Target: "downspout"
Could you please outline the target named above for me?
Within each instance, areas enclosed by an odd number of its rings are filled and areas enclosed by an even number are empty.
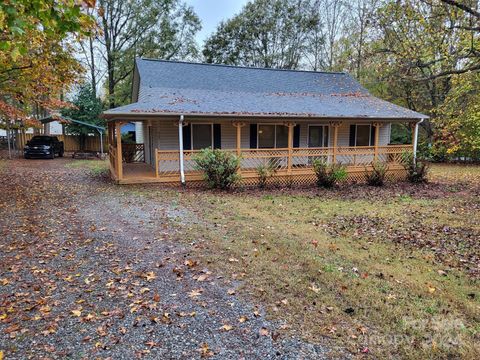
[[[180,115],[179,126],[178,134],[179,138],[179,155],[180,169],[181,183],[184,187],[185,186],[185,182],[184,163],[184,151],[183,146],[184,148],[183,141],[183,133],[184,115]]]
[[[414,133],[413,153],[413,160],[416,165],[417,155],[418,137],[419,125],[426,119],[422,119],[415,124]]]

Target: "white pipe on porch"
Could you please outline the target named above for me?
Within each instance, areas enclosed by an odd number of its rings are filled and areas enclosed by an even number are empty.
[[[178,129],[179,140],[179,144],[180,160],[179,158],[180,167],[181,185],[185,185],[184,163],[183,142],[183,131],[184,115],[180,115],[179,126],[178,124],[179,130]]]
[[[418,139],[419,125],[426,119],[421,119],[420,121],[415,124],[414,133],[413,153],[413,159],[414,163],[416,163],[417,157],[417,153]]]
[[[97,129],[98,133],[99,131],[100,139],[100,158],[102,159],[104,158],[104,154],[103,139],[103,132],[101,130]]]

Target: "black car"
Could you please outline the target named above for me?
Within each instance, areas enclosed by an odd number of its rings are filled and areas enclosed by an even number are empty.
[[[33,158],[47,158],[54,159],[56,155],[63,158],[64,150],[64,145],[62,141],[59,141],[57,137],[53,136],[47,136],[35,136],[28,142],[24,148],[24,156],[26,159]]]

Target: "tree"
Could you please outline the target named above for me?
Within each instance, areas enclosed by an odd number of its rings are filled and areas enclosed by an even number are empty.
[[[92,6],[91,1],[57,0],[14,0],[0,3],[0,120],[11,122],[20,119],[26,120],[28,114],[33,112],[38,114],[45,109],[55,108],[63,104],[59,99],[59,94],[70,86],[77,79],[81,69],[73,54],[72,48],[64,41],[70,37],[78,37],[87,33],[93,24],[89,16],[82,11],[83,6]]]
[[[303,0],[256,0],[247,4],[239,14],[219,25],[215,33],[208,38],[203,49],[203,54],[206,61],[212,63],[221,63],[237,65],[292,69],[300,67],[305,54],[313,48],[308,46],[308,40],[315,39],[318,47],[319,38],[314,36],[320,21],[317,13],[312,11],[311,1]]]
[[[62,110],[62,115],[90,124],[100,126],[105,126],[105,121],[100,116],[103,109],[101,100],[95,97],[95,93],[90,83],[86,83],[81,86],[72,101],[73,107]],[[66,126],[67,131],[72,134],[80,136],[80,147],[83,151],[85,147],[85,139],[87,135],[97,133],[93,128],[79,124],[71,123]]]
[[[452,78],[452,89],[446,98],[443,104],[435,110],[434,124],[436,128],[434,146],[434,154],[440,157],[444,158],[452,156],[459,157],[464,157],[473,160],[480,160],[480,72],[469,72],[456,75]]]
[[[84,56],[89,67],[92,86],[96,86],[98,69],[105,68],[106,72],[106,80],[105,85],[108,97],[108,106],[112,108],[127,101],[129,97],[133,63],[136,56],[143,56],[170,59],[195,57],[198,53],[194,37],[201,27],[200,21],[192,9],[178,0],[98,0],[99,8],[94,14],[100,30],[94,40],[90,39],[84,46]]]

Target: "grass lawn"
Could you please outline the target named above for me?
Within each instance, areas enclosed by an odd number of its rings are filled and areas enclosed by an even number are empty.
[[[380,189],[357,185],[337,190],[248,191],[232,193],[159,191],[155,196],[152,189],[145,189],[151,196],[172,197],[171,201],[187,207],[196,220],[189,227],[179,226],[180,238],[194,245],[197,257],[210,268],[241,282],[243,296],[266,306],[270,317],[287,320],[283,330],[314,341],[320,341],[346,348],[358,356],[423,358],[479,358],[480,354],[480,220],[480,168],[472,166],[438,165],[432,167],[430,184],[416,186],[405,184],[390,185]]]
[[[108,173],[109,169],[108,166],[108,161],[106,160],[92,160],[88,159],[90,160],[74,160],[70,162],[65,165],[67,168],[82,168],[88,170],[93,174],[91,175],[102,175]]]

